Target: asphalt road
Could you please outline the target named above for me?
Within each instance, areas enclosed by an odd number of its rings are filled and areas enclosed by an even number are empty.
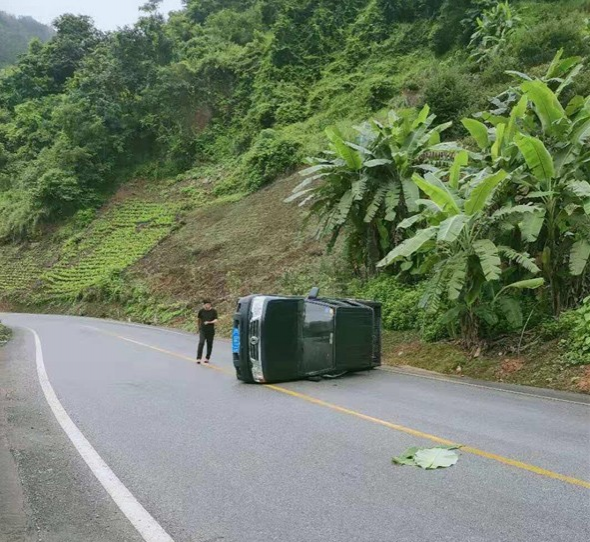
[[[175,542],[412,542],[416,541],[508,542],[585,542],[590,539],[590,406],[586,397],[524,389],[495,387],[379,370],[330,381],[288,383],[275,388],[241,384],[232,374],[229,342],[216,341],[213,368],[194,365],[195,336],[183,333],[82,318],[0,314],[1,321],[18,328],[13,342],[0,352],[0,541],[5,542],[104,542],[143,540],[88,468],[55,419],[41,391],[35,365],[35,345],[30,327],[38,333],[49,381],[70,418],[127,489]],[[391,465],[391,458],[411,446],[435,446],[437,437],[466,445],[455,467],[434,471]]]

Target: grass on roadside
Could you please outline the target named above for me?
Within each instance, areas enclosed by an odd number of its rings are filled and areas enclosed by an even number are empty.
[[[484,380],[555,389],[575,392],[590,393],[590,366],[571,366],[562,361],[558,340],[542,342],[534,345],[517,355],[509,342],[499,344],[489,351],[479,352],[474,356],[453,342],[439,342],[429,343],[421,341],[416,332],[385,331],[383,335],[383,360],[385,365],[394,366],[409,366],[445,374],[464,376]]]
[[[0,322],[0,347],[6,345],[11,338],[12,336],[12,330]]]

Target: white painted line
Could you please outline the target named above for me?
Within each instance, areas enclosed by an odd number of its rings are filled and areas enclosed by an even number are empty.
[[[34,330],[27,328],[34,336],[36,348],[36,362],[38,377],[45,397],[52,411],[60,425],[95,476],[123,513],[137,530],[146,542],[175,542],[157,522],[143,507],[123,484],[99,455],[68,415],[56,395],[50,382],[45,368],[40,340],[38,335]]]

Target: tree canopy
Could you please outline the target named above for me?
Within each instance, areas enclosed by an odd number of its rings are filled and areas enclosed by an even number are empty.
[[[0,72],[0,239],[21,239],[33,235],[40,225],[64,219],[76,210],[100,205],[116,185],[135,175],[174,175],[203,164],[221,164],[227,171],[226,180],[214,189],[219,192],[253,190],[301,163],[306,152],[320,149],[324,127],[345,120],[358,121],[382,109],[428,105],[439,123],[455,121],[444,137],[461,135],[460,118],[484,105],[482,86],[496,92],[499,84],[508,85],[505,68],[524,69],[562,47],[565,55],[588,53],[588,31],[575,0],[559,2],[573,9],[556,9],[557,2],[543,1],[526,27],[513,12],[489,0],[392,0],[185,0],[183,8],[166,19],[158,12],[159,1],[146,2],[136,25],[105,33],[96,29],[88,17],[65,14],[54,21],[55,33],[46,43],[34,39],[17,63]],[[555,11],[555,21],[548,24],[546,14]],[[588,86],[588,77],[578,77],[579,85]],[[513,1],[517,9],[526,0]]]

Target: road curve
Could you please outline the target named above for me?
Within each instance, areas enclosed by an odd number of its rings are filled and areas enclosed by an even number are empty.
[[[129,492],[175,542],[399,542],[456,540],[464,542],[584,542],[590,539],[590,408],[587,398],[571,394],[519,393],[381,370],[330,381],[290,383],[276,387],[244,385],[233,377],[229,343],[217,341],[213,368],[194,365],[195,336],[180,332],[83,318],[0,314],[0,320],[17,329],[15,339],[0,357],[0,437],[12,453],[22,488],[13,487],[12,499],[22,498],[22,540],[111,542],[143,540],[85,464],[56,421],[39,387],[32,329],[38,334],[49,382],[70,419]],[[457,466],[433,472],[391,465],[391,457],[411,446],[429,446],[442,440],[466,445]]]

